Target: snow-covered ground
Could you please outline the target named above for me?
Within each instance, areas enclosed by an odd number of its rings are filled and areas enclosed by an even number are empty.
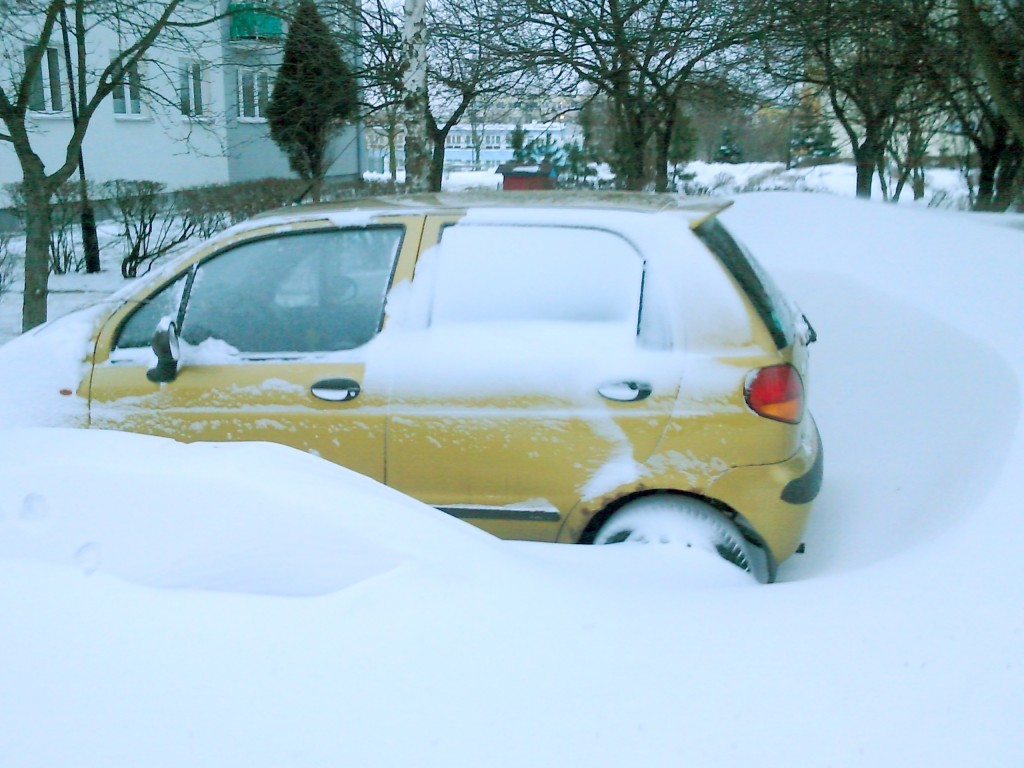
[[[1024,215],[974,215],[911,205],[892,206],[826,194],[742,193],[724,217],[807,312],[820,336],[812,351],[811,403],[827,447],[825,485],[806,537],[808,551],[784,564],[778,585],[757,586],[715,562],[677,558],[670,548],[561,546],[500,542],[317,459],[270,446],[183,446],[149,438],[101,433],[0,431],[0,766],[22,767],[146,765],[590,766],[1012,766],[1024,764],[1024,520],[1020,515],[1024,452],[1021,398],[1024,345],[1018,330],[1024,281]],[[31,379],[49,361],[32,361],[1,376]]]

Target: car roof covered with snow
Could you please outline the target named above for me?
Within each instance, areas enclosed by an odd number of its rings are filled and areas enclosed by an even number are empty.
[[[248,222],[257,226],[264,224],[268,218],[314,219],[347,212],[358,212],[371,215],[453,214],[484,208],[523,210],[530,209],[583,210],[588,209],[630,211],[641,213],[675,212],[685,215],[693,226],[729,207],[732,201],[718,198],[616,191],[563,190],[527,192],[505,192],[486,190],[476,190],[460,193],[439,193],[369,197],[322,203],[307,203],[270,210],[256,215]]]

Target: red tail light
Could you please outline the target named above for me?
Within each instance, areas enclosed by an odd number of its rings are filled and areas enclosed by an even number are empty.
[[[804,408],[804,387],[799,373],[792,365],[782,364],[756,370],[749,375],[745,389],[746,402],[755,413],[766,418],[794,424],[802,420]]]

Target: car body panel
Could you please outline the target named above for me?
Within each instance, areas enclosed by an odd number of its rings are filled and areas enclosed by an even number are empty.
[[[218,441],[263,440],[287,444],[346,466],[383,483],[384,477],[383,459],[387,394],[363,388],[358,398],[347,402],[329,402],[318,399],[310,391],[317,381],[343,377],[359,382],[365,381],[365,363],[314,363],[303,361],[263,361],[242,365],[190,365],[183,368],[173,382],[158,385],[145,379],[146,366],[98,366],[94,375],[90,426],[159,435],[185,441]]]

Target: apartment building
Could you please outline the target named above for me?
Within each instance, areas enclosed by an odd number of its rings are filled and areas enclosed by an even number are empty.
[[[266,112],[273,81],[281,57],[287,26],[280,11],[268,2],[231,3],[221,0],[220,17],[205,25],[179,32],[173,40],[160,40],[139,65],[124,73],[118,86],[93,118],[82,149],[89,181],[100,182],[116,179],[152,180],[164,183],[171,189],[207,184],[293,176],[286,159],[270,138]],[[32,84],[30,129],[34,146],[50,169],[62,163],[73,122],[63,38],[58,29],[47,44],[40,77]],[[361,127],[349,126],[333,143],[331,177],[356,177],[363,173],[365,162]],[[90,68],[98,69],[103,57],[117,53],[121,33],[112,22],[89,31]],[[10,143],[0,142],[0,186],[21,180],[20,168]],[[9,66],[19,66],[21,62],[6,58]]]

